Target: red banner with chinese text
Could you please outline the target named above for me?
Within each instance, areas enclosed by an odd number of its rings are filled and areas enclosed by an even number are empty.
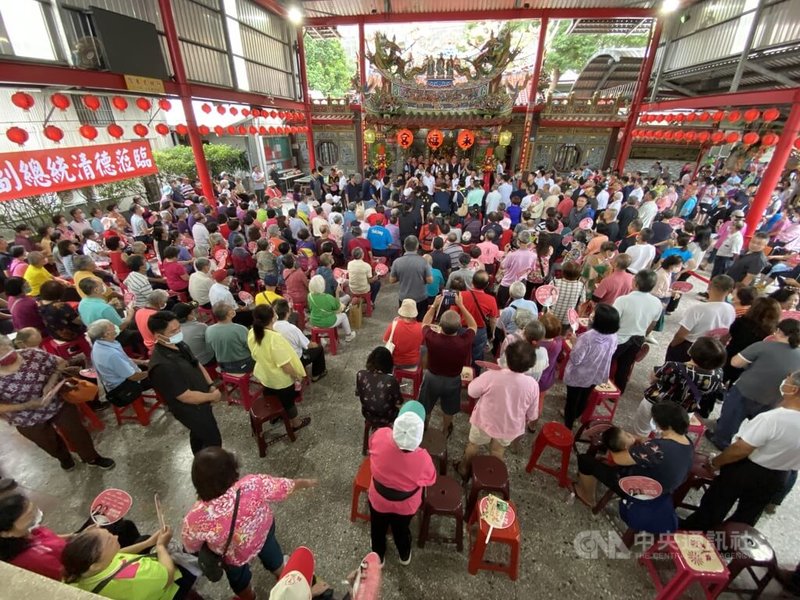
[[[143,140],[120,143],[5,153],[0,154],[0,202],[8,200],[100,184],[152,174],[158,172],[149,142]]]

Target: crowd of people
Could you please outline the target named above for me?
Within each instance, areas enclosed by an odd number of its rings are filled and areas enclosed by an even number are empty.
[[[410,521],[422,503],[422,490],[436,481],[436,469],[421,440],[433,417],[449,440],[466,396],[471,409],[468,440],[454,469],[464,479],[482,448],[502,461],[508,446],[539,427],[545,392],[570,431],[585,422],[594,387],[610,384],[637,405],[633,432],[611,427],[602,435],[609,456],[579,455],[573,494],[583,504],[595,506],[597,481],[624,497],[619,478],[641,474],[660,483],[665,500],[685,481],[695,459],[697,442],[687,436],[692,421],[708,425],[707,441],[722,452],[708,455],[708,465],[720,473],[680,527],[708,531],[720,526],[736,503],[733,520],[755,526],[763,514],[775,511],[793,487],[800,462],[800,210],[797,177],[781,182],[754,232],[744,221],[761,179],[758,164],[739,170],[687,166],[673,177],[656,165],[649,172],[618,174],[585,167],[562,173],[547,169],[506,173],[502,162],[487,178],[466,158],[409,157],[397,172],[369,169],[362,175],[316,169],[310,185],[265,195],[266,176],[254,167],[250,192],[232,174],[218,176],[214,198],[206,198],[188,177],[165,184],[157,208],[136,197],[127,217],[114,205],[56,216],[35,235],[28,225],[18,225],[13,240],[0,239],[0,414],[16,430],[58,460],[65,472],[77,467],[72,450],[89,466],[112,470],[115,461],[98,454],[73,402],[65,399],[89,365],[100,394],[88,400],[90,409],[125,408],[151,388],[189,435],[197,502],[185,517],[180,538],[183,552],[219,554],[232,591],[240,598],[255,598],[248,563],[256,556],[279,580],[286,573],[270,504],[317,482],[240,473],[236,457],[226,450],[211,406],[221,400],[220,374],[248,375],[281,404],[294,432],[312,423],[296,406],[303,389],[327,374],[325,345],[332,336],[353,344],[356,324],[387,296],[382,286],[397,289],[396,314],[354,381],[370,436],[367,446],[373,474],[369,492],[372,549],[384,562],[390,529],[402,564],[411,563]],[[170,555],[171,529],[137,541],[103,528],[90,528],[62,539],[37,523],[34,504],[20,495],[0,499],[1,559],[111,598],[177,598],[193,597],[194,576]],[[643,353],[665,353],[643,392],[628,383]],[[692,285],[703,291],[676,315],[677,330],[669,341],[658,336]],[[414,400],[404,401],[396,371],[423,373]],[[137,560],[137,577],[123,581],[116,575]],[[561,371],[565,388],[562,407],[553,390]],[[312,328],[326,330],[322,343],[309,341]],[[66,347],[81,350],[67,361],[59,356]],[[800,575],[785,584],[800,594]],[[718,420],[708,418],[721,402]]]

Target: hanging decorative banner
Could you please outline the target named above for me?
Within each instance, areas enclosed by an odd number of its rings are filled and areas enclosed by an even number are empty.
[[[152,174],[158,172],[149,142],[144,140],[135,142],[5,153],[0,154],[0,202],[18,198],[78,188]]]
[[[414,137],[413,132],[408,129],[401,129],[397,134],[397,140],[398,144],[404,149],[408,148],[412,145]]]
[[[475,134],[470,130],[466,129],[460,131],[457,138],[457,144],[462,150],[466,150],[473,146],[475,141]]]
[[[442,131],[438,129],[433,129],[428,132],[426,139],[426,142],[429,147],[434,150],[438,148],[442,145],[444,139],[444,135]]]

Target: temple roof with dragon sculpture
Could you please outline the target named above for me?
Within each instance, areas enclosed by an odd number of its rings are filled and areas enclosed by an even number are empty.
[[[375,52],[366,52],[366,57],[380,76],[380,84],[365,93],[364,105],[368,122],[381,125],[438,127],[489,126],[506,124],[510,121],[516,95],[526,83],[513,88],[503,84],[502,75],[519,52],[519,48],[512,48],[511,32],[505,27],[496,36],[492,36],[473,57],[426,56],[420,60],[415,60],[409,49],[403,49],[394,38],[390,39],[379,31],[374,37]]]

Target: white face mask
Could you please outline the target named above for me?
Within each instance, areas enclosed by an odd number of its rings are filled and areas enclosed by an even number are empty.
[[[42,523],[43,519],[43,513],[40,508],[36,507],[36,512],[34,518],[32,522],[28,528],[29,533],[36,528]]]
[[[779,391],[782,397],[784,397],[789,394],[785,391],[786,383],[782,382],[779,387]],[[796,387],[791,385],[790,385],[787,387]]]
[[[661,431],[659,427],[654,420],[654,419],[651,418],[650,423],[650,427],[652,431],[654,431],[656,436],[660,436],[662,432]]]

